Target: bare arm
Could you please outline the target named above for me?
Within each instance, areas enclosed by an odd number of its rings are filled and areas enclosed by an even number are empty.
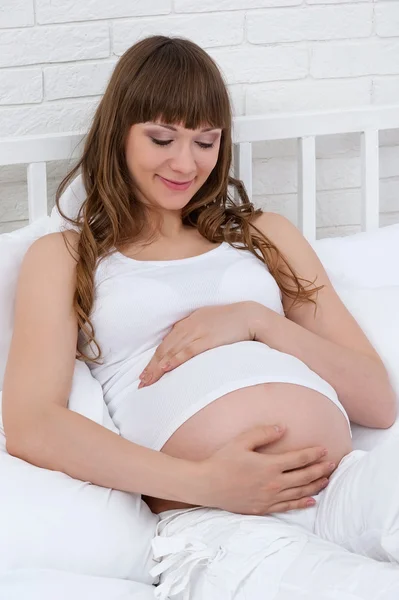
[[[131,492],[139,492],[171,499],[181,500],[185,495],[191,495],[187,485],[187,478],[196,466],[187,461],[179,460],[132,443],[86,418],[67,409],[74,368],[78,326],[72,303],[76,282],[75,270],[76,262],[67,249],[61,234],[57,233],[41,238],[30,247],[21,266],[16,299],[14,330],[5,376],[3,394],[3,417],[8,452],[38,466],[66,473],[73,477],[103,486]],[[66,237],[76,249],[77,235],[71,232]]]
[[[392,426],[397,417],[396,396],[382,360],[355,319],[343,303],[330,281],[324,267],[313,249],[297,228],[286,218],[274,213],[263,213],[255,223],[269,239],[275,243],[297,273],[302,277],[324,287],[317,295],[317,313],[314,315],[314,305],[308,302],[291,309],[293,300],[283,293],[283,305],[288,314],[288,319],[270,312],[269,327],[261,317],[257,332],[259,341],[265,342],[281,352],[292,354],[304,362],[330,384],[336,391],[351,421],[367,427],[387,428]],[[280,267],[284,272],[284,263]]]
[[[78,329],[73,306],[73,297],[76,286],[76,261],[67,249],[61,233],[54,233],[39,239],[30,247],[23,261],[18,282],[13,335],[6,370],[3,391],[3,421],[9,453],[40,467],[63,472],[74,478],[110,488],[193,504],[218,507],[235,512],[257,514],[305,507],[307,499],[323,487],[324,478],[332,472],[327,462],[320,462],[323,448],[312,448],[283,455],[263,455],[253,450],[280,438],[282,434],[269,425],[243,434],[223,447],[207,460],[196,462],[182,460],[135,444],[67,408],[74,368]],[[68,240],[76,250],[77,233],[67,232]]]

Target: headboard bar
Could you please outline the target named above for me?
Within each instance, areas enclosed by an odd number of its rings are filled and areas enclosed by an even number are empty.
[[[362,192],[361,227],[362,231],[367,231],[379,228],[379,209],[380,205],[379,198],[379,131],[371,128],[361,134],[361,180]]]
[[[28,198],[29,223],[47,215],[48,211],[47,194],[47,170],[45,161],[38,163],[32,163],[28,165],[27,170]]]
[[[298,141],[298,226],[304,235],[310,242],[316,238],[316,149],[314,136],[301,137]]]
[[[40,162],[46,162],[58,160],[68,160],[79,156],[81,152],[79,146],[84,136],[84,132],[66,132],[68,133],[47,134],[4,138],[0,138],[0,165],[26,164]]]
[[[234,120],[234,143],[291,139],[295,139],[307,136],[315,136],[362,132],[371,129],[375,130],[394,129],[399,128],[399,106],[383,105],[385,106],[359,108],[350,110],[342,110],[279,114],[273,113],[266,115],[238,116]]]
[[[252,197],[252,191],[253,177],[252,173],[253,169],[252,156],[252,145],[249,141],[244,143],[234,145],[234,157],[235,177],[243,181],[247,193],[250,201]]]

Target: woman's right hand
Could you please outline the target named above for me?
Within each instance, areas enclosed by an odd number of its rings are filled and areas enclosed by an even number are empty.
[[[254,428],[241,434],[199,464],[201,474],[197,481],[200,487],[197,491],[198,502],[202,505],[219,508],[236,513],[256,515],[306,508],[315,503],[311,497],[328,485],[328,479],[335,467],[325,460],[327,452],[323,447],[315,447],[278,454],[267,454],[256,452],[256,448],[270,444],[280,439],[284,433],[284,429],[272,426]]]

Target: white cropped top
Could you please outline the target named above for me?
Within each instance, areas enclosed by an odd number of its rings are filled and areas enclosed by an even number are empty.
[[[333,388],[299,359],[271,348],[265,344],[255,341],[244,341],[215,348],[198,355],[162,376],[158,382],[140,389],[138,377],[159,345],[175,323],[203,306],[220,305],[249,300],[256,301],[283,315],[281,291],[266,266],[248,250],[238,250],[225,242],[209,251],[194,257],[164,261],[140,261],[116,252],[99,262],[95,274],[95,298],[91,315],[96,338],[102,351],[103,365],[88,363],[93,375],[102,385],[105,400],[112,418],[122,436],[136,443],[159,451],[173,433],[194,414],[219,397],[236,389],[265,382],[285,382],[305,386],[319,391],[337,405],[348,418]],[[90,354],[91,348],[81,340],[81,348]]]

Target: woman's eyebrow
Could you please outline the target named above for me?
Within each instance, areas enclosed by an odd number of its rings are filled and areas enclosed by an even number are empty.
[[[149,124],[161,127],[174,131],[178,131],[176,128],[170,125],[163,124],[152,122],[149,123]],[[205,132],[214,131],[220,128],[215,128],[211,127],[209,128],[205,128],[201,130],[201,132]]]

